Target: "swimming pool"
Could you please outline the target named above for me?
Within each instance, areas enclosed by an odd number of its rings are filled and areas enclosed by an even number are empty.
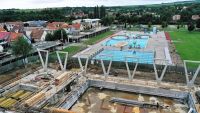
[[[105,60],[109,60],[112,58],[108,56],[112,56],[113,57],[113,61],[120,61],[124,62],[126,57],[138,57],[136,58],[128,58],[126,59],[128,63],[129,62],[137,62],[137,58],[139,59],[139,63],[146,64],[153,64],[154,54],[153,52],[142,52],[131,50],[122,50],[124,51],[116,50],[104,50],[98,54],[94,57],[92,58],[95,59],[99,60],[101,59]]]
[[[107,41],[102,44],[105,46],[113,46],[118,43],[121,42],[127,42],[127,46],[133,48],[146,48],[148,42],[149,36],[139,36],[142,38],[134,38],[130,37],[130,38],[126,36],[124,36],[118,35],[120,36],[116,36],[112,37]]]

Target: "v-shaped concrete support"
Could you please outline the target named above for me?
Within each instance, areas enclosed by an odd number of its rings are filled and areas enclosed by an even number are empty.
[[[153,65],[156,79],[156,80],[159,84],[162,80],[165,74],[166,70],[168,66],[168,60],[164,59],[154,59]],[[159,77],[156,66],[155,61],[157,60],[164,61],[165,65],[160,76],[161,77]]]
[[[43,67],[44,71],[47,71],[48,59],[49,55],[49,51],[45,50],[37,49],[40,59],[41,62]],[[46,53],[45,62],[41,54],[41,52]]]
[[[88,65],[89,57],[90,56],[87,56],[86,61],[84,67],[81,60],[81,55],[79,55],[78,58],[79,63],[81,71],[83,72],[83,75],[86,75]],[[84,53],[84,55],[85,55],[85,54]]]
[[[106,71],[105,65],[103,59],[101,59],[101,64],[102,68],[105,78],[107,78],[110,72],[111,67],[112,63],[113,57],[112,55],[100,55],[100,57],[109,57],[110,59],[109,66],[108,64],[108,69]]]
[[[62,71],[66,71],[67,62],[68,58],[68,52],[60,51],[56,51],[57,57],[59,61],[60,66]],[[65,54],[65,56],[64,65],[62,62],[60,56],[60,54]]]
[[[129,79],[132,80],[134,78],[136,71],[139,61],[139,58],[132,56],[128,56],[126,57],[125,58],[125,62],[128,74]],[[128,59],[136,59],[136,60],[133,72],[132,71],[132,75],[128,64]],[[134,63],[133,61],[132,63]]]
[[[194,80],[195,82],[196,78],[200,71],[200,61],[194,61],[188,60],[184,60],[184,68],[185,72],[186,80],[188,86],[193,86],[194,84]],[[189,80],[189,77],[186,63],[194,63],[199,64],[196,71],[195,72],[191,80]]]

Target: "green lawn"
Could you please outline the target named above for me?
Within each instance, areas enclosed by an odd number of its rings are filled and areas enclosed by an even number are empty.
[[[104,39],[105,38],[109,37],[108,36],[113,34],[113,32],[111,31],[107,31],[109,32],[106,32],[96,36],[97,37],[92,37],[85,41],[83,43],[87,45],[92,45]]]
[[[181,57],[182,60],[195,60],[199,61],[200,59],[200,32],[194,32],[196,31],[191,32],[185,31],[176,31],[172,32],[169,32],[172,40],[175,41],[174,43],[178,52]]]
[[[71,56],[75,54],[81,50],[82,48],[82,46],[70,46],[62,50],[63,51],[68,52],[69,56]],[[52,52],[50,55],[51,57],[56,58],[57,58],[56,52]],[[64,58],[65,57],[64,54],[60,54],[61,58]]]
[[[80,51],[82,48],[81,46],[71,46],[69,47],[68,47],[62,50],[63,51],[70,53],[68,54],[71,55],[72,55]]]

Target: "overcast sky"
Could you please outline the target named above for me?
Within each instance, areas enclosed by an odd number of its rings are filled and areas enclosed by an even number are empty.
[[[71,6],[69,7],[76,6],[91,6],[100,5],[111,6],[134,5],[150,4],[163,3],[169,2],[182,1],[186,1],[184,0],[0,0],[0,9],[18,8],[23,9],[41,8],[54,7],[60,7]]]

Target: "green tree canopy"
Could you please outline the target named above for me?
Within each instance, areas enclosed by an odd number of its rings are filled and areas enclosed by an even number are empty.
[[[53,40],[53,35],[49,33],[47,33],[47,35],[45,37],[45,41],[53,41],[54,39]]]
[[[66,39],[67,41],[68,37],[68,36],[65,30],[63,29],[58,29],[60,30],[56,30],[53,34],[53,40],[62,40],[60,41],[65,42]]]
[[[111,25],[113,23],[114,19],[114,18],[110,16],[107,16],[101,19],[101,23],[106,26]]]
[[[19,37],[18,40],[17,40],[13,42],[11,48],[12,46],[12,51],[15,56],[21,56],[19,55],[26,56],[30,53],[32,49],[32,45],[28,43],[29,42],[25,39],[23,38],[25,37]]]

